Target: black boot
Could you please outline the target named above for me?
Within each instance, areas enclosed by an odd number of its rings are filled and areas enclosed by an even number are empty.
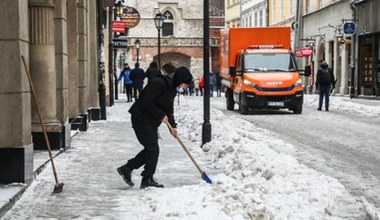
[[[123,179],[128,185],[132,187],[133,185],[134,187],[134,184],[131,179],[131,175],[132,171],[131,169],[125,166],[123,166],[118,168],[117,167],[117,172],[121,175]]]
[[[147,187],[154,187],[163,188],[164,186],[164,185],[157,183],[153,177],[151,176],[147,177],[143,177],[140,188],[143,189]]]

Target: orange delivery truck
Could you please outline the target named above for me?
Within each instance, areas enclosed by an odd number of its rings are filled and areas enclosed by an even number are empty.
[[[307,65],[304,70],[299,70],[293,53],[291,50],[290,27],[260,27],[258,28],[231,28],[221,30],[220,45],[220,74],[222,78],[222,83],[226,88],[225,92],[226,98],[226,105],[228,110],[234,110],[235,102],[239,107],[240,114],[247,114],[249,109],[289,109],[295,114],[301,114],[303,103],[303,89],[300,75],[310,76],[310,69]]]

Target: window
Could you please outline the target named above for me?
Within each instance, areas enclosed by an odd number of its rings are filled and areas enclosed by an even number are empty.
[[[163,14],[163,15],[165,18],[163,25],[162,32],[162,36],[173,36],[174,34],[174,23],[173,14],[169,11],[165,11]]]
[[[257,27],[258,27],[258,15],[256,11],[254,14],[254,26]]]

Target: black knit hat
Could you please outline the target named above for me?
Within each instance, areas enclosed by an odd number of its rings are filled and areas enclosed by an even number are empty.
[[[173,85],[174,87],[178,87],[180,84],[184,83],[188,85],[190,85],[193,79],[193,78],[188,68],[181,66],[175,71],[173,79]]]

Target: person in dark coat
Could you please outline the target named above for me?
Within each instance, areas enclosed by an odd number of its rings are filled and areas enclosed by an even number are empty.
[[[216,85],[217,97],[221,97],[222,87],[221,81],[222,79],[219,72],[216,72],[215,75],[216,81]]]
[[[131,117],[132,126],[135,132],[137,139],[144,148],[133,158],[129,159],[127,163],[117,169],[118,173],[122,176],[124,180],[128,185],[133,186],[134,184],[131,178],[131,174],[133,170],[144,166],[144,169],[141,174],[142,178],[140,188],[153,187],[163,187],[163,185],[158,183],[153,177],[155,173],[159,156],[158,133],[158,127],[163,123],[169,122],[174,129],[170,131],[175,138],[177,134],[174,112],[173,103],[177,93],[186,89],[191,82],[193,78],[189,70],[185,67],[181,67],[176,70],[172,76],[168,76],[160,75],[153,78],[151,80],[144,88],[140,96],[129,110]]]
[[[140,94],[141,94],[143,87],[144,82],[145,74],[143,69],[139,67],[139,63],[136,62],[135,64],[135,68],[130,72],[130,79],[132,80],[133,92],[133,97],[134,97],[136,101],[138,96],[137,93]]]
[[[154,61],[150,63],[149,67],[146,71],[145,73],[145,77],[149,78],[148,79],[148,83],[154,78],[158,76],[162,75],[159,69],[157,62]]]
[[[329,112],[329,97],[332,86],[334,86],[335,78],[330,68],[328,68],[328,64],[324,61],[321,63],[321,67],[318,71],[317,74],[316,85],[316,89],[319,90],[319,106],[317,110],[321,111],[323,104],[323,99],[325,99],[325,110]]]

